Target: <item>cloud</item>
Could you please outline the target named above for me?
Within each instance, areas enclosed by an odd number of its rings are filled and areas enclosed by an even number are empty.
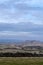
[[[13,31],[18,32],[22,31],[26,32],[33,31],[39,31],[40,32],[41,31],[42,33],[43,29],[42,31],[43,27],[43,25],[35,24],[31,22],[22,22],[18,23],[0,23],[0,31]]]
[[[41,1],[39,0],[35,1],[37,0],[1,0],[3,1],[0,0],[0,22],[7,23],[12,23],[25,22],[30,22],[37,23],[35,22],[40,23],[38,22],[43,23],[43,1],[41,0]]]
[[[41,40],[43,37],[43,0],[0,0],[0,38],[4,37],[2,38],[6,37],[4,38],[11,38],[9,37],[14,38],[15,38],[19,39],[17,38],[22,39],[37,39]]]
[[[43,30],[43,25],[34,24],[29,22],[27,23],[28,22],[24,23],[23,22],[19,23],[15,23],[17,24],[11,23],[7,24],[9,23],[4,23],[2,24],[1,22],[0,27],[0,38],[4,38],[7,39],[5,38],[9,39],[13,38],[14,39],[26,40],[27,39],[31,40],[31,39],[35,40],[33,39],[38,40],[42,40],[43,38],[43,32],[42,28]]]
[[[0,38],[3,39],[15,39],[19,40],[17,39],[22,40],[38,40],[42,41],[43,35],[39,35],[38,33],[38,35],[32,32],[17,32],[7,31],[3,31],[1,32],[0,33]]]

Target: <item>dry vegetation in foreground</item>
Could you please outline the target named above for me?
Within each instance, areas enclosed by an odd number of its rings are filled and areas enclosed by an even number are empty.
[[[43,65],[43,57],[0,57],[0,65]]]

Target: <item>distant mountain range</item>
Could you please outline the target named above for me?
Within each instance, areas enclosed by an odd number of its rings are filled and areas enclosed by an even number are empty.
[[[13,43],[22,42],[22,40],[10,39],[0,39],[0,43]]]
[[[7,43],[11,44],[9,43],[14,44],[25,46],[32,46],[30,45],[35,46],[42,46],[43,44],[43,42],[34,40],[22,40],[10,39],[0,39],[0,44],[7,44]]]
[[[23,42],[20,44],[23,46],[43,46],[43,42],[33,40],[31,41],[27,40]]]

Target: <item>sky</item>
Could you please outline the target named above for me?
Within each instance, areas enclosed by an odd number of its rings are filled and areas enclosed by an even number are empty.
[[[43,0],[0,0],[0,39],[11,39],[24,40],[36,40],[43,41]]]

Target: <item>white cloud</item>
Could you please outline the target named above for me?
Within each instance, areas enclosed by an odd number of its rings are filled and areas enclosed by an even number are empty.
[[[35,33],[31,32],[19,32],[7,31],[1,31],[0,34],[0,38],[2,36],[7,37],[11,36],[12,37],[18,36],[19,37],[38,37],[39,35]]]
[[[7,31],[1,31],[0,34],[0,36],[25,36],[33,34],[30,32],[19,32]]]
[[[40,1],[40,0],[0,0],[0,3],[1,5],[0,5],[0,23],[2,22],[2,23],[18,23],[18,22],[32,22],[36,24],[43,24],[43,9],[42,9],[42,14],[40,10],[35,10],[34,7],[38,7],[39,6],[40,7],[41,6],[42,7],[43,6],[43,0]],[[19,3],[21,5],[19,9],[19,6],[18,6]],[[29,7],[33,7],[33,8],[31,8],[32,10],[29,9]],[[23,4],[23,6],[21,4]],[[38,9],[38,8],[35,8]],[[3,3],[3,4],[2,4]],[[18,7],[17,6],[18,6]],[[26,7],[25,6],[26,6]],[[22,7],[22,8],[21,7]],[[24,8],[23,8],[24,7]],[[21,9],[20,9],[21,8]],[[22,8],[23,8],[23,9]],[[27,8],[27,9],[26,8]],[[29,11],[30,10],[30,11]],[[40,12],[39,11],[40,11]],[[39,12],[39,13],[38,12]]]

